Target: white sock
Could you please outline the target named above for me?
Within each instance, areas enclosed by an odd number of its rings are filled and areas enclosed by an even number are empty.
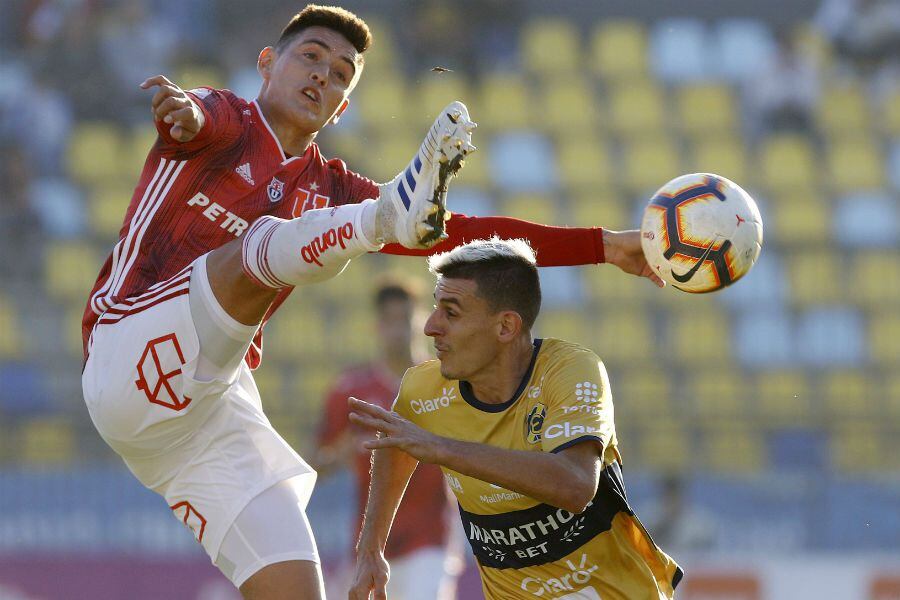
[[[340,273],[351,259],[362,254],[380,250],[383,244],[371,242],[367,235],[374,237],[377,212],[374,207],[375,200],[370,199],[361,203],[307,211],[299,218],[288,220],[267,216],[259,218],[245,234],[243,241],[243,265],[245,273],[260,286],[276,289],[319,282],[333,277]]]

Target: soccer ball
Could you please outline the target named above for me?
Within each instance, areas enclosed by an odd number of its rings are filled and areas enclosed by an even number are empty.
[[[687,292],[700,293],[712,292],[732,284],[746,274],[758,258],[763,238],[761,217],[757,205],[748,193],[731,181],[715,174],[695,173],[680,176],[667,183],[655,193],[645,209],[641,227],[641,241],[644,254],[651,268],[664,280],[676,288]]]

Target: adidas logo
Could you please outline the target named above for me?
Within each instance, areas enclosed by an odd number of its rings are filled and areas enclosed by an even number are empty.
[[[255,186],[255,182],[252,177],[251,172],[250,166],[249,162],[243,164],[236,167],[235,172],[241,176],[246,182],[252,186]]]

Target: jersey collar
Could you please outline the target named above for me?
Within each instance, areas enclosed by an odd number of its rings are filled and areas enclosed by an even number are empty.
[[[253,100],[251,104],[251,109],[254,113],[254,117],[257,123],[261,123],[264,134],[270,141],[276,151],[282,165],[295,161],[303,159],[313,159],[318,153],[318,149],[315,142],[311,143],[310,146],[302,156],[294,156],[288,157],[284,151],[282,145],[272,129],[260,107],[257,100]]]
[[[514,404],[524,390],[533,373],[535,365],[543,340],[538,338],[533,341],[534,347],[531,360],[528,368],[520,382],[519,386],[508,401],[497,404],[484,403],[476,398],[472,389],[471,384],[467,381],[460,380],[458,386],[462,397],[468,404],[477,409],[485,412],[496,413],[502,412]]]

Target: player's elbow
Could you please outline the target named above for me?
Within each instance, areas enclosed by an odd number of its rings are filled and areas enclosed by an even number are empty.
[[[595,496],[597,491],[597,480],[579,479],[567,487],[568,492],[563,504],[559,507],[574,514],[580,514],[586,509]]]

